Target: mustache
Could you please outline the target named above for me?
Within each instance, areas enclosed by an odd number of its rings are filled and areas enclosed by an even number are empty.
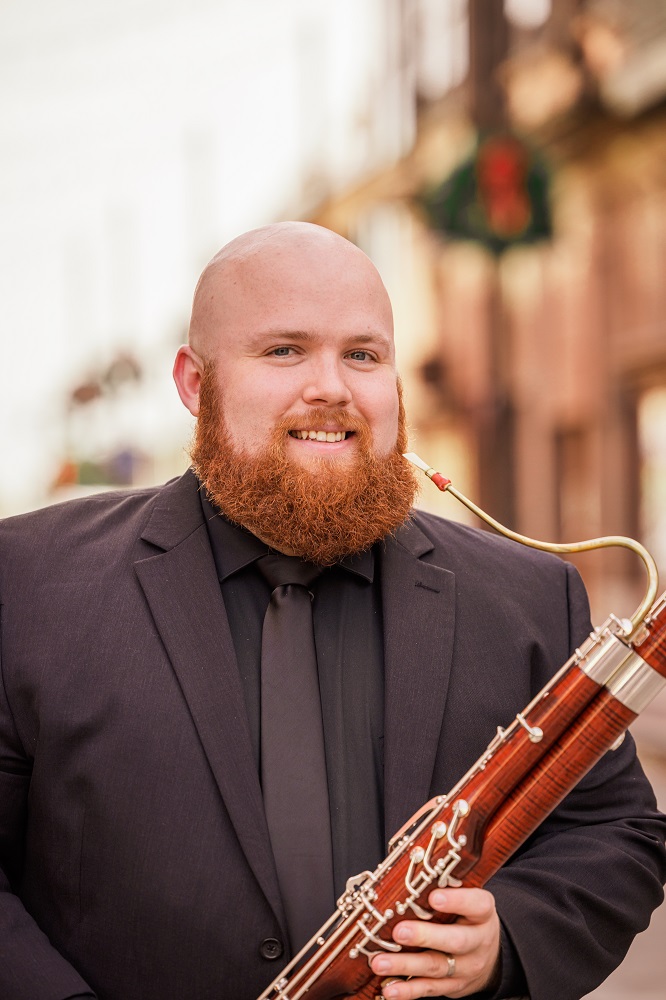
[[[351,414],[340,408],[330,409],[323,407],[316,407],[304,413],[299,413],[279,420],[275,425],[272,432],[270,449],[275,457],[279,457],[286,461],[285,454],[285,439],[290,431],[305,430],[336,430],[354,434],[358,440],[361,453],[370,454],[372,447],[372,436],[369,425],[366,420],[359,416]],[[321,456],[322,462],[326,461],[325,456]]]
[[[277,422],[274,429],[277,434],[283,434],[293,430],[308,429],[328,429],[332,426],[341,431],[348,431],[358,433],[369,433],[368,423],[361,417],[350,414],[342,409],[330,409],[323,407],[317,407],[306,412],[283,418]]]

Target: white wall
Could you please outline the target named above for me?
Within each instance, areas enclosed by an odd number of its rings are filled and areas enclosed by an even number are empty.
[[[181,457],[190,424],[170,385],[170,360],[185,331],[193,287],[203,264],[219,246],[242,230],[297,211],[315,173],[323,186],[340,185],[400,149],[390,128],[377,133],[376,118],[391,123],[409,143],[411,123],[382,111],[382,102],[396,101],[382,81],[391,77],[391,54],[384,5],[374,0],[136,0],[5,0],[0,9],[0,334],[0,515],[40,504],[64,454],[66,430],[78,450],[121,443],[130,434],[143,447]],[[119,348],[131,346],[150,375],[147,385],[115,407],[93,407],[67,428],[63,416],[66,393]]]

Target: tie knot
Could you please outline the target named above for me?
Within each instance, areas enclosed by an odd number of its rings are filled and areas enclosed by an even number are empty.
[[[272,589],[283,586],[296,584],[307,588],[318,575],[322,572],[322,568],[298,558],[276,553],[271,553],[257,560],[257,567]]]

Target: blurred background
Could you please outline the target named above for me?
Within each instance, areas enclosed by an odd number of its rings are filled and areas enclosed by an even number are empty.
[[[0,6],[0,307],[3,358],[0,370],[0,515],[12,514],[96,490],[162,481],[185,470],[192,424],[171,383],[172,358],[186,335],[192,293],[201,268],[222,244],[248,228],[281,219],[302,218],[332,228],[358,244],[377,264],[394,302],[399,356],[415,450],[497,518],[529,536],[565,541],[621,532],[643,540],[666,572],[666,4],[659,0],[227,0],[5,0]],[[595,623],[632,612],[643,592],[642,566],[630,553],[604,551],[576,559],[590,592]],[[619,971],[593,995],[607,1000],[664,997],[666,915],[662,907]],[[663,808],[666,804],[666,699],[662,697],[637,721],[635,736]],[[470,520],[464,509],[425,482],[421,505],[455,519]]]

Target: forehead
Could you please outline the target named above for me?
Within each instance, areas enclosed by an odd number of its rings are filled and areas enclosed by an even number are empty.
[[[250,340],[282,333],[300,337],[305,341],[315,338],[358,339],[383,341],[392,351],[393,321],[390,301],[377,271],[362,252],[348,244],[330,246],[276,246],[218,263],[211,268],[202,305],[206,313],[206,326],[214,341]]]

